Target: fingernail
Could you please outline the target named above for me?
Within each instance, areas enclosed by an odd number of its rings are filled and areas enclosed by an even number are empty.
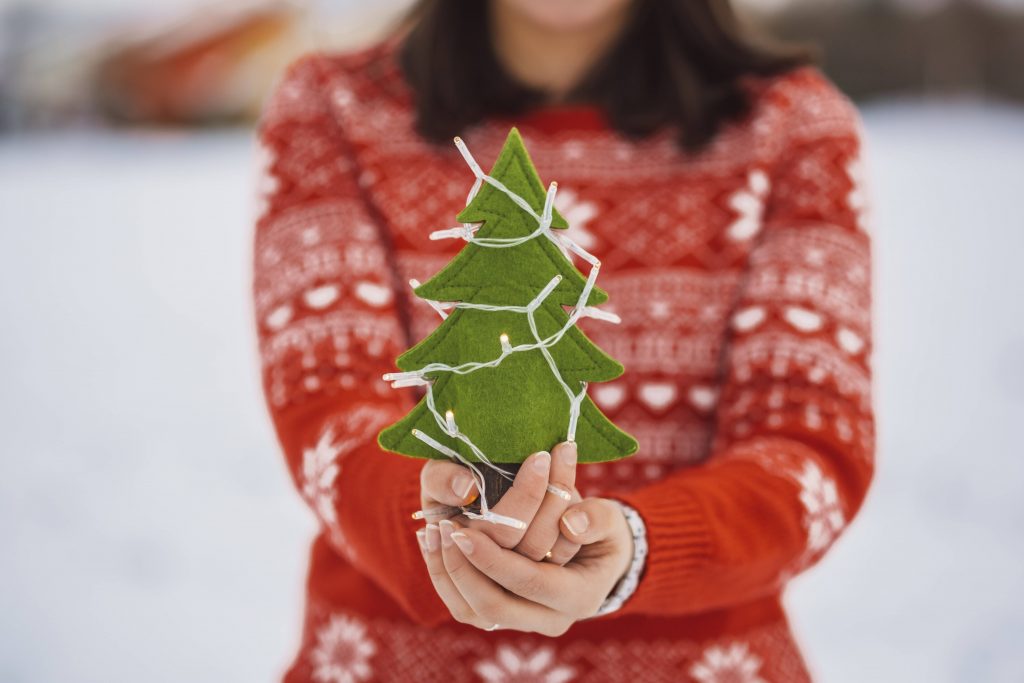
[[[427,550],[430,552],[436,552],[440,545],[440,536],[439,527],[434,524],[428,524],[426,527],[426,540]]]
[[[465,500],[470,494],[475,484],[473,477],[467,473],[458,473],[452,480],[451,487],[456,496],[461,500]]]
[[[587,514],[581,511],[577,510],[566,513],[562,518],[568,530],[575,535],[579,535],[585,532],[589,525],[589,520]]]
[[[537,472],[546,474],[550,468],[551,457],[549,452],[542,451],[534,455],[534,459],[532,465]]]
[[[577,446],[575,442],[565,442],[558,450],[557,456],[560,463],[566,466],[572,466],[576,464],[578,452]]]
[[[469,537],[464,533],[460,531],[451,534],[451,538],[463,553],[467,555],[471,554],[473,551],[473,544]]]
[[[440,523],[440,530],[441,544],[443,548],[449,548],[452,544],[452,534],[455,528],[453,523],[448,520],[442,520]]]
[[[427,551],[426,540],[426,532],[425,528],[420,530],[416,531],[417,540],[422,553]]]

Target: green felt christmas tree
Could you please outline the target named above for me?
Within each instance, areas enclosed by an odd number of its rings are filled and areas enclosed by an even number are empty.
[[[485,367],[461,374],[448,371],[426,371],[435,406],[432,412],[426,397],[403,419],[379,433],[379,442],[383,449],[418,458],[448,457],[413,434],[414,429],[472,461],[479,461],[472,448],[439,424],[439,414],[454,420],[459,430],[493,463],[520,463],[532,453],[549,449],[567,438],[571,400],[540,348],[508,353],[496,367]],[[569,321],[568,308],[578,304],[587,281],[550,238],[541,234],[516,246],[497,248],[469,242],[444,269],[414,290],[417,297],[434,302],[459,302],[497,306],[527,306],[559,275],[561,279],[533,312],[540,340],[559,332]],[[431,334],[396,360],[399,369],[411,373],[432,364],[454,367],[471,362],[487,363],[501,357],[504,349],[537,343],[528,318],[523,312],[452,307],[450,315]],[[473,238],[484,242],[526,237],[538,230],[538,220],[504,192],[485,182],[457,219],[464,224],[480,224]],[[623,367],[593,344],[574,324],[548,350],[565,386],[578,394],[588,383],[607,381],[622,375]],[[637,441],[610,422],[588,397],[582,397],[575,433],[580,462],[605,461],[624,457],[637,451]],[[527,202],[539,216],[544,209],[546,192],[516,129],[512,129],[489,175]],[[595,286],[588,295],[587,306],[597,306],[609,297]],[[552,229],[569,227],[557,210],[551,212]]]

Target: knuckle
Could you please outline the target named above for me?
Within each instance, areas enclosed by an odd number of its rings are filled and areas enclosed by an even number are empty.
[[[458,606],[450,609],[453,619],[459,623],[470,625],[476,624],[477,616],[474,612],[467,607],[463,606]]]
[[[423,466],[420,471],[420,480],[421,488],[427,488],[434,479],[437,473],[438,466],[442,463],[438,461],[432,460],[428,460]]]
[[[564,608],[565,613],[577,619],[586,618],[596,612],[600,605],[594,606],[593,610],[589,610],[593,601],[589,596],[582,596],[577,594],[567,598]]]
[[[586,598],[580,601],[574,613],[578,619],[588,618],[597,613],[604,601],[602,597],[592,598]]]
[[[520,540],[519,535],[515,530],[507,527],[499,527],[493,529],[489,535],[494,542],[503,548],[508,549],[514,548]]]
[[[568,620],[558,620],[542,628],[539,632],[542,635],[549,637],[556,638],[565,634],[569,629],[573,622]]]
[[[574,543],[575,544],[568,545],[563,551],[564,562],[567,563],[574,559],[578,555],[582,548],[582,546]]]
[[[519,492],[527,502],[534,503],[541,501],[546,493],[546,488],[547,480],[537,474],[531,474],[531,476],[524,481],[518,479],[513,482],[513,488],[518,488]]]
[[[428,567],[428,573],[432,580],[437,582],[443,579],[447,576],[448,572],[443,566],[439,566],[431,563]]]
[[[496,623],[501,624],[503,621],[504,612],[496,601],[490,599],[486,599],[477,604],[476,613],[481,620],[492,624]]]
[[[595,507],[602,521],[606,523],[618,516],[622,516],[619,506],[614,502],[608,499],[598,498],[599,499],[594,499]]]
[[[540,561],[546,557],[548,550],[542,550],[542,544],[538,543],[533,539],[526,537],[516,546],[515,550],[519,553],[535,561]]]
[[[479,558],[475,558],[476,566],[475,564],[476,569],[484,574],[491,575],[500,569],[499,561],[492,557],[487,559]]]
[[[464,580],[466,577],[467,569],[467,565],[462,564],[451,567],[446,567],[446,572],[453,581],[457,583]]]
[[[569,562],[575,555],[575,550],[571,549],[567,550],[561,549],[552,552],[552,557],[547,561],[558,565],[563,566]]]
[[[517,580],[514,585],[512,591],[518,595],[525,598],[535,598],[541,594],[543,583],[537,575],[531,575],[524,578]]]

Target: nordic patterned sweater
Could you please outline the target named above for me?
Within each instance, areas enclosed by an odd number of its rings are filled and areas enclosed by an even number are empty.
[[[431,586],[415,537],[421,461],[379,451],[376,432],[405,415],[417,400],[413,390],[392,390],[381,378],[401,352],[435,328],[439,316],[407,289],[410,277],[426,281],[463,246],[461,240],[429,241],[429,231],[452,225],[474,179],[454,147],[429,144],[415,134],[411,97],[389,45],[354,54],[308,56],[293,64],[266,105],[259,136],[266,163],[263,211],[256,227],[254,292],[265,393],[294,482],[323,525],[311,552],[302,646],[284,680],[340,683],[367,681],[723,681],[791,683],[810,679],[780,600],[787,581],[819,560],[858,511],[872,477],[874,430],[870,396],[870,264],[857,113],[849,101],[812,67],[749,82],[754,108],[695,156],[680,151],[670,130],[636,142],[614,133],[594,108],[560,106],[481,124],[462,134],[482,165],[488,169],[512,124],[519,127],[544,182],[559,181],[557,207],[570,223],[570,235],[603,263],[601,281],[622,324],[582,320],[587,336],[627,368],[620,380],[593,386],[590,394],[607,416],[639,440],[639,454],[621,461],[581,466],[577,481],[582,495],[614,497],[634,507],[646,522],[650,551],[639,588],[618,612],[579,623],[558,639],[507,631],[485,632],[454,622]]]

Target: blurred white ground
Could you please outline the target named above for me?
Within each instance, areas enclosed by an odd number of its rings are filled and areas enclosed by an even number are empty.
[[[287,479],[260,398],[248,297],[253,148],[245,131],[212,134],[53,134],[0,142],[0,681],[80,683],[272,681],[287,664],[298,638],[305,553],[315,526]],[[877,274],[877,392],[881,434],[879,475],[863,514],[820,567],[795,582],[788,597],[795,627],[822,682],[1024,681],[1024,496],[1024,447],[1024,214],[1024,111],[975,103],[889,104],[865,109],[875,210]]]

